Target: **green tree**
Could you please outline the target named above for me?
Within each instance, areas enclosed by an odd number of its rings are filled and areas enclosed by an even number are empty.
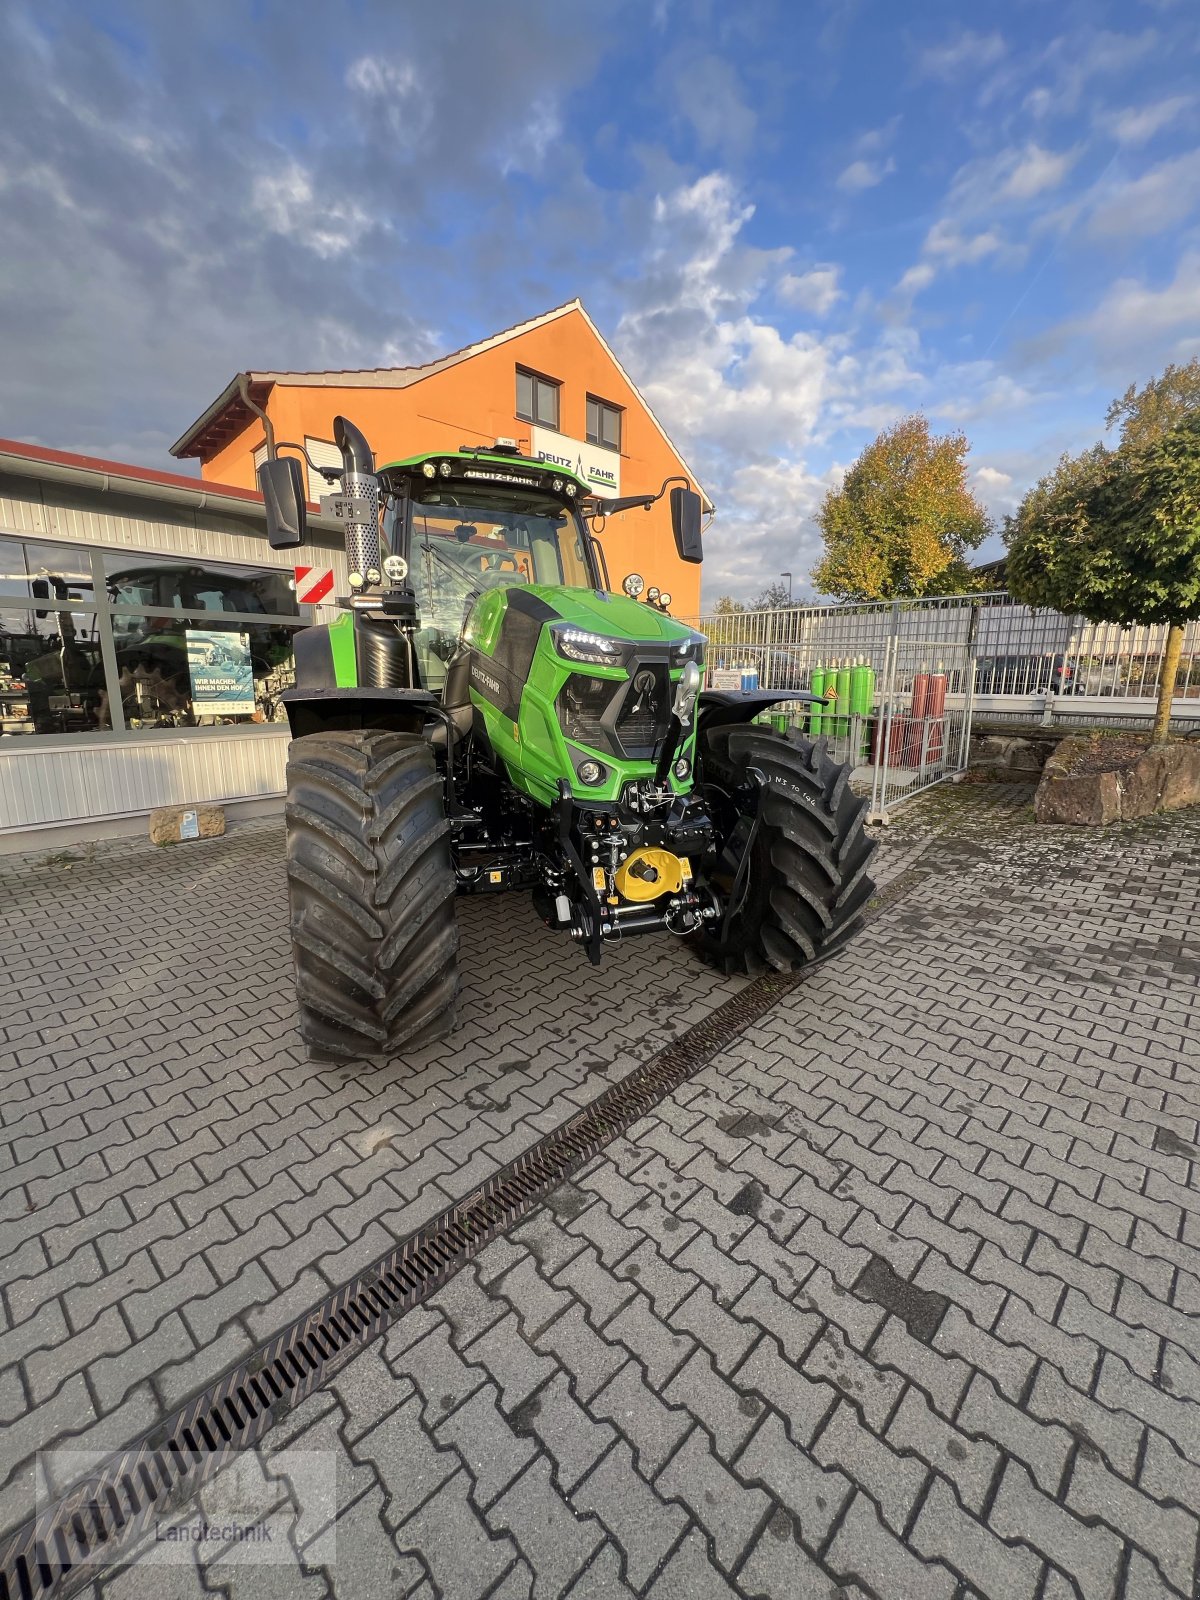
[[[1181,366],[1169,363],[1160,377],[1151,379],[1139,390],[1136,384],[1131,384],[1122,397],[1112,402],[1106,414],[1106,424],[1110,429],[1116,422],[1121,422],[1121,447],[1128,449],[1140,449],[1153,445],[1166,433],[1200,410],[1200,356]]]
[[[787,609],[793,605],[787,585],[776,580],[765,587],[750,603],[747,609],[754,611]]]
[[[819,590],[846,600],[872,601],[962,592],[976,586],[966,565],[966,554],[978,546],[992,528],[987,513],[968,487],[966,461],[969,445],[963,433],[934,437],[924,415],[903,417],[869,444],[847,473],[841,487],[828,491],[817,517],[825,541],[825,554],[811,575]]]
[[[1175,407],[1173,393],[1155,394],[1154,383],[1172,385],[1182,369],[1168,368],[1162,379],[1152,381],[1139,396],[1132,388],[1118,405],[1127,419],[1120,446],[1111,450],[1100,444],[1074,458],[1067,456],[1029,492],[1006,529],[1009,586],[1014,597],[1030,605],[1078,613],[1095,622],[1168,625],[1151,742],[1166,741],[1186,622],[1200,617],[1200,387],[1195,408]],[[1145,401],[1140,412],[1128,402]]]

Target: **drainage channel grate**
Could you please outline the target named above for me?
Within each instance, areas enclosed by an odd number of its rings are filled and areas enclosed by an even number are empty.
[[[425,1225],[138,1440],[121,1451],[0,1544],[0,1600],[50,1600],[95,1577],[166,1510],[181,1509],[235,1452],[253,1446],[278,1420],[331,1377],[382,1331],[431,1295],[496,1236],[505,1231],[619,1135],[702,1068],[812,972],[812,962],[795,974],[762,975],[474,1191]]]

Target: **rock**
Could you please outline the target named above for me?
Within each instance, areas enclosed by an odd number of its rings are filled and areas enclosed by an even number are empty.
[[[195,834],[188,828],[187,837],[213,838],[225,835],[225,814],[222,806],[207,803],[206,805],[160,807],[151,811],[149,822],[149,834],[151,842],[157,845],[174,844],[184,838],[183,826],[185,817],[195,817]]]
[[[1065,738],[1047,762],[1033,803],[1038,822],[1096,826],[1120,820],[1131,820],[1158,812],[1200,804],[1200,743],[1183,741],[1148,748],[1135,759],[1114,769],[1100,772],[1072,771],[1074,764],[1090,745],[1086,738]]]

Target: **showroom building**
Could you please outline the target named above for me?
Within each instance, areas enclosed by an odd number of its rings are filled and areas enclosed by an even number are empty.
[[[289,736],[279,697],[292,678],[291,636],[296,629],[335,614],[324,604],[299,603],[293,565],[329,575],[329,599],[347,587],[339,525],[314,517],[306,547],[285,553],[270,550],[260,497],[253,491],[0,439],[0,850],[27,849],[80,829],[92,835],[144,826],[145,815],[156,806],[222,801],[235,816],[263,807],[279,808]]]
[[[529,453],[569,463],[606,495],[658,489],[665,477],[691,473],[577,301],[421,368],[369,372],[240,374],[172,449],[175,455],[200,461],[200,479],[0,439],[0,850],[29,849],[64,838],[140,829],[154,807],[222,802],[231,818],[280,807],[289,733],[280,697],[293,680],[292,637],[298,628],[330,619],[349,586],[339,525],[317,512],[325,481],[310,472],[309,542],[299,550],[272,551],[254,473],[265,452],[264,411],[279,440],[302,440],[316,463],[335,464],[331,419],[341,411],[364,428],[380,462],[428,450],[514,437]],[[665,502],[612,519],[600,535],[614,588],[632,568],[671,595],[677,616],[699,611],[699,573],[677,561]]]
[[[361,428],[380,463],[428,452],[514,439],[525,454],[570,465],[603,496],[656,493],[667,478],[681,475],[701,486],[578,300],[420,367],[331,372],[241,372],[171,448],[175,457],[198,459],[203,478],[252,489],[257,465],[267,453],[262,411],[272,424],[276,439],[301,442],[316,465],[341,465],[333,440],[333,418],[342,413]],[[632,570],[672,597],[671,610],[682,617],[700,612],[700,568],[677,560],[666,498],[646,511],[631,511],[609,521],[600,538],[613,587]],[[319,473],[309,469],[310,499],[325,492]]]

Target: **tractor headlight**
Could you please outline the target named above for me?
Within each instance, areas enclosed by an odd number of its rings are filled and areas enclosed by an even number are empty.
[[[443,477],[450,477],[452,470],[451,462],[443,460],[439,466],[439,471]]]
[[[436,476],[437,468],[433,462],[427,460],[422,467],[422,473],[428,479],[432,479]]]
[[[681,781],[686,780],[691,771],[691,762],[685,757],[681,757],[674,763],[674,773],[676,778]]]
[[[565,491],[568,497],[574,498],[577,493],[577,485],[571,481],[567,481],[565,487]]]
[[[621,642],[571,626],[551,628],[552,634],[559,654],[578,662],[616,665],[620,663],[625,648]]]
[[[642,592],[645,586],[643,577],[637,573],[631,573],[624,578],[622,587],[626,595],[632,598],[637,598]]]
[[[685,667],[677,685],[672,709],[681,726],[688,727],[691,722],[702,681],[702,674],[696,662],[689,662]]]
[[[702,636],[695,635],[690,638],[671,645],[670,664],[673,669],[686,665],[690,661],[702,664],[703,660],[704,640]]]
[[[578,775],[583,783],[594,786],[602,782],[605,776],[605,770],[601,764],[593,760],[585,760],[578,766]]]

